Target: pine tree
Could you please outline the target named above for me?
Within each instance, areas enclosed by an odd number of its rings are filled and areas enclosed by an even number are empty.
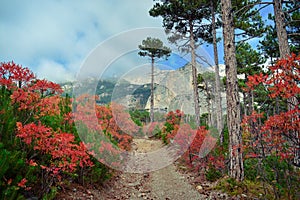
[[[237,72],[238,74],[243,76],[243,78],[238,80],[239,84],[240,92],[242,92],[244,97],[244,113],[242,114],[248,114],[250,115],[252,113],[253,109],[254,98],[253,93],[243,91],[243,89],[246,85],[247,80],[249,75],[253,75],[262,72],[262,64],[265,63],[265,59],[261,56],[261,54],[252,48],[250,44],[245,42],[237,43],[236,50],[237,68]]]
[[[148,57],[151,59],[151,87],[150,106],[150,121],[153,122],[154,122],[154,67],[155,59],[158,58],[165,57],[165,58],[169,57],[171,53],[171,49],[163,45],[163,42],[160,40],[161,39],[148,37],[144,40],[143,40],[141,45],[138,46],[141,51],[137,52],[139,53],[137,54],[143,57],[147,56]]]
[[[221,0],[222,8],[223,33],[224,45],[224,49],[226,69],[226,84],[227,106],[228,111],[227,116],[227,121],[229,136],[229,157],[230,161],[229,168],[229,175],[236,180],[241,181],[244,179],[244,171],[242,149],[242,139],[240,122],[240,110],[238,89],[237,80],[237,67],[235,43],[234,34],[234,20],[232,10],[232,6],[231,1],[225,0]]]
[[[210,14],[209,3],[205,1],[187,0],[171,0],[167,1],[163,1],[163,3],[156,3],[153,8],[149,12],[149,14],[154,17],[162,16],[163,20],[163,26],[166,30],[167,33],[172,34],[169,38],[170,41],[178,45],[179,48],[184,51],[188,51],[191,55],[192,75],[193,84],[194,102],[195,116],[197,125],[200,126],[200,115],[199,100],[197,82],[196,53],[196,49],[199,44],[204,41],[211,41],[211,24],[204,23],[205,19],[209,19],[211,16]],[[184,40],[183,46],[181,42]]]
[[[220,78],[219,65],[218,52],[217,43],[218,41],[216,31],[217,27],[216,14],[218,14],[214,11],[216,10],[216,5],[218,5],[219,1],[217,0],[218,1],[211,0],[210,3],[210,7],[212,19],[212,40],[214,52],[214,56],[215,74],[215,95],[216,111],[215,109],[216,115],[216,120],[217,128],[220,138],[220,143],[222,144],[224,140],[223,131],[223,115],[222,110],[221,91],[221,87]]]

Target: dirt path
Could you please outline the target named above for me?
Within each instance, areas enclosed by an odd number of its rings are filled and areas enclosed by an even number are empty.
[[[156,171],[150,173],[149,175],[150,179],[145,185],[147,189],[150,189],[149,193],[143,196],[144,199],[172,199],[176,200],[187,199],[203,199],[203,196],[200,195],[199,192],[194,189],[191,185],[184,181],[184,177],[179,174],[176,170],[175,166],[172,163],[171,165]],[[160,140],[151,140],[139,139],[133,141],[136,146],[135,151],[140,152],[148,152],[156,150],[162,147],[162,144]]]
[[[197,191],[196,187],[190,184],[187,176],[177,171],[175,165],[172,164],[164,168],[148,173],[140,174],[142,173],[124,173],[120,172],[117,174],[100,189],[89,190],[83,194],[80,194],[73,191],[72,195],[77,198],[65,198],[68,199],[73,199],[110,200],[123,200],[127,199],[132,200],[148,199],[159,200],[183,200],[220,199],[229,199],[226,195],[212,191],[206,191],[201,187],[202,192]],[[134,152],[143,153],[150,152],[159,149],[163,146],[162,142],[158,140],[134,139],[132,148]]]
[[[137,174],[123,173],[118,176],[116,181],[114,181],[114,185],[109,190],[105,192],[107,195],[111,195],[104,198],[109,199],[130,199],[134,200],[141,199],[152,199],[165,200],[169,199],[176,200],[188,199],[191,200],[202,199],[206,199],[204,195],[202,195],[188,183],[183,175],[176,171],[176,167],[172,164],[164,168],[153,172],[142,174]],[[162,147],[164,145],[158,140],[134,139],[133,144],[133,150],[139,153],[142,153],[154,151]]]
[[[175,200],[190,199],[205,199],[205,196],[202,195],[197,191],[188,183],[186,182],[185,177],[181,175],[177,172],[175,166],[171,165],[158,171],[155,171],[151,176],[151,183],[152,192],[155,197],[155,199],[170,199]]]

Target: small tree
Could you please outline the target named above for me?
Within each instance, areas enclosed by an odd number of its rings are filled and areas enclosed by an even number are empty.
[[[146,39],[142,41],[142,44],[138,46],[141,51],[138,52],[138,56],[139,55],[143,57],[147,56],[148,57],[151,59],[151,87],[150,106],[150,121],[153,122],[154,122],[154,67],[155,59],[165,57],[165,59],[170,56],[171,52],[171,49],[163,45],[163,43],[160,39],[156,38],[147,37]]]

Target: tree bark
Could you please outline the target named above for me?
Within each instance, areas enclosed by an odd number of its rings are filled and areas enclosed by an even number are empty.
[[[227,0],[221,0],[222,8],[223,33],[224,45],[224,50],[226,69],[226,84],[227,106],[227,122],[229,134],[229,160],[230,158],[229,175],[238,181],[242,181],[244,178],[244,171],[242,149],[242,139],[240,121],[240,109],[238,88],[237,81],[237,64],[235,52],[236,52],[234,40],[234,28],[232,8],[231,1]]]
[[[213,46],[214,52],[215,72],[215,76],[216,92],[215,96],[216,108],[216,116],[217,128],[220,138],[220,143],[222,144],[224,140],[223,131],[222,107],[221,102],[221,98],[220,79],[219,69],[218,52],[217,45],[216,26],[214,5],[214,1],[212,0],[210,3],[212,15],[212,26]]]
[[[154,122],[154,59],[152,56],[151,61],[151,89],[150,93],[151,91],[150,104],[150,121],[151,123]]]
[[[281,0],[274,0],[274,11],[276,28],[277,32],[278,42],[279,46],[280,58],[286,58],[289,54],[290,56],[290,48],[288,42],[288,38],[286,29],[285,24],[285,20],[284,13],[282,9],[282,4]],[[299,104],[296,97],[292,97],[287,100],[288,108],[289,111],[295,109],[295,106]],[[294,150],[294,163],[296,166],[300,166],[300,147],[296,146]],[[295,133],[291,133],[297,138],[299,138],[299,133],[297,130]],[[298,145],[300,142],[299,140]]]
[[[285,26],[285,20],[284,14],[282,10],[282,7],[281,0],[274,0],[274,9],[275,21],[277,33],[279,48],[280,56],[281,58],[285,58],[288,55],[290,55],[290,50],[288,42],[288,38]]]
[[[196,123],[199,128],[200,125],[200,116],[199,99],[198,89],[197,80],[197,75],[196,60],[195,43],[194,35],[193,30],[193,24],[191,23],[189,24],[190,32],[190,40],[191,56],[192,74],[193,89],[194,97],[194,101],[195,117]]]

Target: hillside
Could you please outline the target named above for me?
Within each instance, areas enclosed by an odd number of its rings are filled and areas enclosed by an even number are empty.
[[[150,95],[150,84],[145,84],[141,85],[137,84],[131,84],[125,80],[117,81],[113,79],[109,79],[99,80],[92,78],[81,82],[80,89],[91,93],[93,89],[94,85],[97,85],[95,93],[99,96],[99,100],[97,100],[97,104],[107,104],[112,101],[119,102],[127,107],[133,107],[144,108],[148,99]],[[68,82],[60,84],[64,91],[64,95],[68,94],[71,95],[73,94],[73,89],[78,87],[77,82]]]
[[[81,83],[80,87],[86,92],[87,91],[93,92],[91,88],[98,82],[95,93],[100,97],[97,103],[102,104],[107,104],[113,101],[123,105],[128,108],[146,109],[150,109],[150,68],[141,68],[125,75],[118,79],[103,79],[105,80],[88,79]],[[154,100],[155,110],[165,112],[169,110],[174,110],[179,109],[183,111],[187,114],[194,114],[193,105],[193,98],[192,79],[191,64],[188,64],[176,70],[161,70],[155,67],[155,76],[154,80],[155,84],[154,95]],[[206,94],[202,91],[199,92],[199,97],[201,104],[201,113],[207,113],[207,99]],[[72,94],[73,86],[74,84],[76,88],[76,84],[68,82],[61,85],[65,92],[66,93]],[[208,72],[213,73],[213,68],[203,68],[198,64],[197,69],[198,73]],[[224,71],[221,70],[220,75],[224,77]],[[223,102],[225,105],[225,94],[223,94]]]

